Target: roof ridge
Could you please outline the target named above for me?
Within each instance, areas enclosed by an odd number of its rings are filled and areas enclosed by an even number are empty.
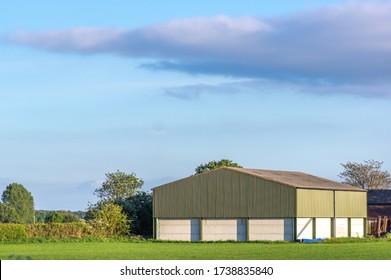
[[[158,186],[153,189],[169,184],[180,181],[220,171],[225,170],[239,173],[276,183],[281,184],[297,189],[306,189],[329,190],[352,191],[366,192],[366,190],[356,187],[338,182],[328,179],[303,172],[297,171],[269,170],[262,169],[244,168],[230,167],[224,166],[215,169],[209,170],[205,172],[198,174],[191,175],[187,177],[180,179],[174,181],[169,183]]]
[[[227,169],[252,176],[254,176],[266,180],[290,186],[295,188],[304,189],[315,189],[336,190],[357,191],[367,191],[360,188],[328,179],[300,171],[292,171],[274,170],[258,169],[250,168],[246,168],[224,167]],[[318,185],[308,186],[300,185],[294,182],[288,182],[289,178],[285,178],[287,180],[283,180],[284,178],[276,178],[272,176],[274,174],[259,174],[263,172],[278,174],[278,173],[288,175],[293,174],[302,175],[308,178],[309,177],[316,179],[323,182],[327,182],[334,185],[333,187],[327,186],[322,186]]]

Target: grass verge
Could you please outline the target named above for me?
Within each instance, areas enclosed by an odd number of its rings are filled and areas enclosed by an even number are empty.
[[[68,239],[28,239],[0,244],[0,259],[68,260],[380,260],[391,260],[391,243],[389,239],[372,239],[368,238],[362,239],[351,238],[343,239],[330,239],[325,242],[308,244],[304,243],[272,242],[170,242],[147,240],[136,238],[94,238]]]

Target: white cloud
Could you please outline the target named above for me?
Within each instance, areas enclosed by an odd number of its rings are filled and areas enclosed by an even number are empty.
[[[69,52],[105,52],[110,50],[106,48],[111,44],[119,37],[123,35],[126,31],[115,29],[107,29],[83,27],[78,27],[78,28],[50,31],[44,31],[32,33],[20,31],[16,32],[10,36],[10,40],[22,44],[30,45],[34,47],[45,49],[50,51]]]
[[[142,66],[154,70],[171,70],[193,73],[214,74],[281,81],[310,83],[324,81],[328,84],[357,85],[379,83],[389,85],[391,75],[391,4],[378,2],[362,3],[351,2],[347,4],[331,6],[307,12],[264,20],[254,17],[240,17],[234,18],[222,15],[214,17],[182,19],[177,19],[164,23],[151,25],[136,29],[125,30],[120,29],[78,28],[62,30],[35,32],[16,32],[8,37],[12,42],[57,52],[72,52],[85,54],[108,53],[129,57],[155,59],[156,62]]]

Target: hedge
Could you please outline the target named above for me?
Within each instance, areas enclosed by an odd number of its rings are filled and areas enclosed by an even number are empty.
[[[1,222],[0,227],[0,239],[1,241],[8,240],[13,240],[20,239],[28,237],[28,233],[26,229],[27,224],[2,224]]]
[[[78,238],[96,236],[95,231],[91,225],[84,222],[74,222],[70,223],[48,223],[26,224],[16,224],[0,223],[0,241],[9,240],[15,240],[25,238]]]
[[[9,240],[16,240],[26,238],[51,238],[55,239],[60,238],[72,238],[95,237],[115,237],[128,235],[122,228],[117,228],[112,225],[108,225],[99,220],[92,223],[80,222],[58,223],[54,222],[50,223],[22,224],[0,223],[0,241]]]
[[[84,237],[95,236],[94,232],[95,232],[91,225],[83,222],[72,222],[70,223],[45,223],[29,224],[25,225],[29,237],[50,238],[72,238],[76,237],[79,238]]]

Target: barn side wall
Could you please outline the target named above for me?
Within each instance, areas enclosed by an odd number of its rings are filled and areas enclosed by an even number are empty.
[[[339,217],[364,218],[368,217],[367,216],[367,192],[363,192],[341,191],[336,191],[336,205],[337,203],[336,212],[336,216]]]
[[[297,216],[302,218],[307,217],[320,217],[324,218],[329,217],[333,217],[334,210],[333,205],[333,190],[315,190],[301,189],[297,189]]]
[[[196,175],[158,187],[153,190],[153,200],[154,206],[153,214],[155,218],[195,218],[199,217],[206,218],[284,218],[296,216],[296,189],[282,184],[265,180],[245,174],[225,169]]]
[[[297,217],[334,217],[334,203],[333,190],[319,190],[297,189]],[[367,192],[345,191],[336,191],[336,218],[366,218],[367,214]]]

